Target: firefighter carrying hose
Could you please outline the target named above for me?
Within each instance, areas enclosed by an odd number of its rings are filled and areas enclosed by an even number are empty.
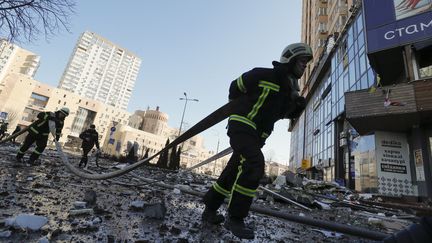
[[[49,133],[50,135],[49,125],[49,121],[54,121],[56,129],[56,142],[60,139],[61,132],[64,125],[64,120],[69,114],[69,109],[66,107],[64,107],[59,110],[55,112],[41,112],[37,115],[37,119],[30,127],[27,135],[23,143],[16,156],[17,161],[22,163],[24,154],[30,147],[34,143],[36,143],[36,147],[30,157],[28,161],[29,164],[33,165],[37,164],[35,162],[43,152],[47,144]]]
[[[307,64],[312,58],[312,49],[305,43],[296,43],[288,46],[283,50],[280,62],[273,61],[273,68],[256,68],[244,73],[231,83],[229,90],[229,100],[239,99],[240,103],[235,107],[229,118],[228,125],[228,134],[233,153],[227,165],[216,182],[209,190],[204,197],[205,210],[202,215],[202,221],[214,224],[220,224],[225,220],[224,226],[239,238],[254,239],[254,230],[245,225],[244,219],[247,215],[264,172],[264,157],[261,151],[266,139],[273,131],[274,123],[281,119],[297,119],[305,107],[305,99],[299,95],[299,89],[298,80],[303,74]],[[228,216],[227,220],[217,212],[225,198],[229,198],[228,211]]]
[[[97,151],[98,154],[100,149],[98,139],[98,133],[95,128],[96,128],[95,125],[91,124],[89,129],[86,130],[79,135],[79,137],[83,140],[81,146],[83,150],[83,154],[79,164],[79,168],[82,165],[87,166],[88,156],[88,154],[95,145],[96,145]],[[97,167],[99,167],[97,161],[96,162]]]

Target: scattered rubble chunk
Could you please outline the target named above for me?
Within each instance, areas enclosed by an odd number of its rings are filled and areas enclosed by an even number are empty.
[[[338,239],[342,238],[343,234],[332,231],[323,230],[315,229],[310,229],[313,231],[319,232],[323,234],[325,236],[329,238],[334,238]]]
[[[81,201],[75,201],[73,204],[76,210],[77,209],[81,209],[86,208],[86,206],[87,202]]]
[[[70,216],[77,215],[89,214],[93,214],[94,213],[93,209],[89,208],[91,209],[82,209],[70,210],[69,213]]]
[[[138,201],[132,201],[130,204],[130,209],[136,211],[140,211],[144,209],[145,202],[140,200],[136,200]]]
[[[7,238],[11,236],[11,231],[9,230],[5,230],[7,231],[0,231],[0,238]]]
[[[17,228],[25,229],[29,229],[35,231],[40,230],[48,221],[47,217],[37,215],[25,214],[20,214],[14,218],[10,218],[6,219],[6,226],[11,226]]]
[[[146,205],[144,207],[144,215],[149,218],[156,219],[164,219],[166,214],[167,209],[164,203],[154,203],[156,204],[152,204]]]
[[[90,205],[95,205],[96,203],[97,195],[96,197],[96,192],[93,190],[87,190],[85,193],[83,201],[88,203]]]
[[[286,177],[282,175],[279,176],[278,175],[274,181],[273,180],[273,185],[278,186],[282,186],[286,185]]]
[[[49,243],[49,241],[47,237],[45,236],[43,237],[40,239],[39,239],[38,243]]]

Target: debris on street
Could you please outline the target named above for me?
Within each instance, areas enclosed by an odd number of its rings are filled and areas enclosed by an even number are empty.
[[[90,242],[114,242],[118,241],[137,242],[156,242],[160,241],[181,242],[205,242],[228,241],[235,242],[239,240],[222,226],[210,226],[201,224],[201,214],[204,207],[200,198],[183,192],[194,191],[198,195],[203,193],[213,184],[213,178],[205,175],[159,169],[154,167],[143,166],[120,177],[108,180],[88,180],[80,178],[69,172],[63,165],[56,151],[47,149],[41,159],[41,165],[37,166],[21,165],[17,167],[14,158],[17,146],[5,143],[0,150],[0,197],[0,238],[12,242],[49,242],[53,241]],[[373,202],[377,200],[375,196],[362,196],[334,183],[302,179],[289,175],[275,179],[272,184],[262,185],[266,190],[261,190],[255,199],[254,206],[271,210],[281,213],[337,223],[388,234],[401,230],[419,219],[414,212],[410,214],[402,209],[364,203],[364,201]],[[252,211],[246,222],[255,228],[256,236],[252,242],[372,242],[374,241],[350,235],[298,223]],[[102,158],[98,162],[101,167],[95,167],[94,158],[89,158],[88,170],[97,173],[112,172],[117,162]],[[155,184],[144,183],[143,179],[160,178],[164,176],[163,184],[168,187],[160,187]],[[68,154],[69,160],[77,167],[80,156]],[[300,207],[277,196],[266,191],[271,191],[305,207]],[[224,206],[222,213],[226,214]]]

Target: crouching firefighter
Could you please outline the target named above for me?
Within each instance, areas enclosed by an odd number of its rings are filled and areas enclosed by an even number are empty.
[[[56,136],[55,138],[57,142],[60,138],[65,119],[69,114],[69,108],[64,107],[59,110],[55,112],[40,112],[37,116],[37,121],[33,122],[28,131],[28,133],[25,139],[16,156],[17,162],[23,162],[23,157],[25,153],[30,147],[34,143],[36,143],[36,147],[30,157],[28,161],[29,164],[35,164],[35,162],[43,152],[47,144],[48,138],[50,133],[49,126],[49,121],[54,121],[56,128]]]
[[[218,225],[225,220],[224,226],[239,238],[254,239],[254,231],[245,225],[244,220],[248,213],[260,181],[264,174],[265,163],[263,154],[261,150],[267,138],[273,130],[274,124],[278,120],[286,118],[291,119],[297,118],[305,108],[305,99],[299,95],[298,79],[302,76],[307,64],[312,58],[312,50],[306,43],[297,43],[287,46],[283,51],[279,62],[273,61],[273,68],[255,68],[243,74],[231,83],[229,90],[229,100],[237,99],[239,103],[234,107],[228,122],[228,134],[233,152],[232,156],[217,181],[204,196],[205,209],[202,215],[202,221]],[[227,220],[217,212],[225,198],[229,199]]]
[[[97,152],[98,154],[100,149],[98,139],[98,133],[95,128],[95,125],[91,124],[89,129],[86,130],[79,135],[79,137],[83,140],[81,146],[83,150],[83,154],[79,164],[79,168],[83,164],[85,168],[86,167],[88,159],[87,155],[96,144]],[[96,159],[96,163],[97,167],[99,167],[97,161]]]

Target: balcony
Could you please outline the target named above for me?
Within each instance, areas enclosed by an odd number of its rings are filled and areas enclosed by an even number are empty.
[[[340,14],[345,14],[345,16],[348,12],[348,5],[346,4],[339,4],[339,6],[337,6],[337,12]]]
[[[404,83],[390,86],[386,86],[371,93],[367,90],[362,90],[345,93],[346,107],[346,118],[361,135],[367,134],[373,131],[378,130],[398,132],[403,132],[408,131],[415,125],[432,122],[432,96],[429,94],[432,89],[432,79],[420,80],[409,83]],[[388,101],[385,105],[386,97],[388,97]]]

